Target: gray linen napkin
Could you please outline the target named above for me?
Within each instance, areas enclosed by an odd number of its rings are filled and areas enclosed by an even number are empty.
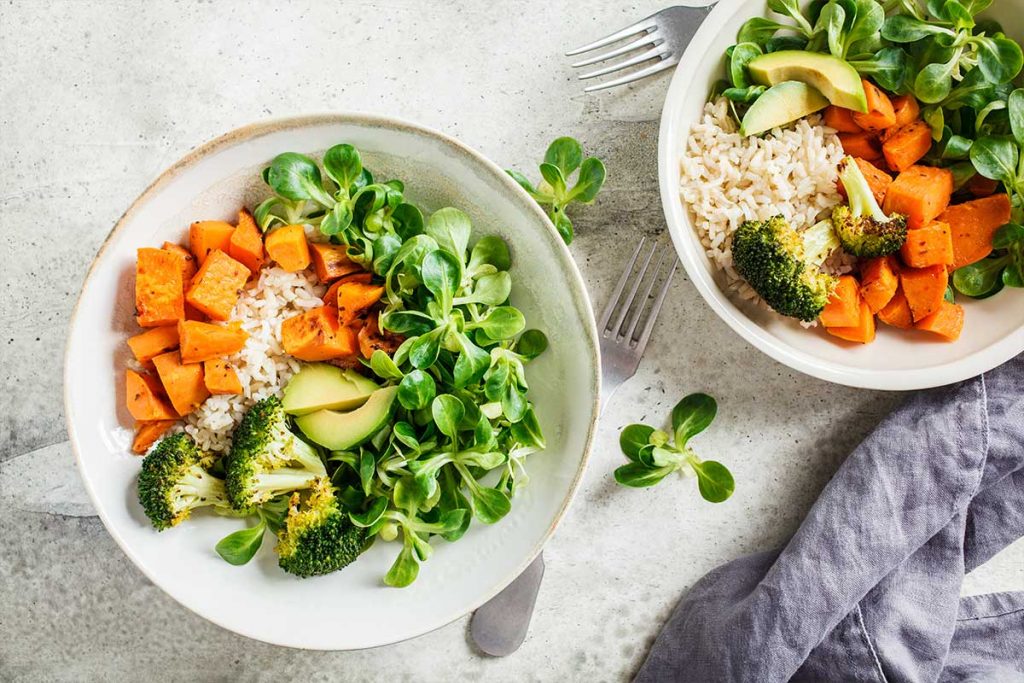
[[[916,394],[885,420],[847,459],[784,549],[740,558],[709,572],[681,599],[637,675],[637,681],[931,681],[1024,681],[1024,591],[960,598],[962,578],[1024,533],[1024,355],[993,371],[961,384]]]

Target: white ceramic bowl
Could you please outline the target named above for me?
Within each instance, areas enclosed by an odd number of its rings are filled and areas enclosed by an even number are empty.
[[[580,482],[596,422],[600,379],[596,330],[582,280],[566,248],[541,210],[500,168],[450,137],[400,121],[360,115],[328,115],[275,121],[240,129],[199,148],[159,177],[128,210],[104,244],[87,277],[71,325],[65,363],[65,403],[69,433],[85,485],[106,528],[134,563],[155,583],[183,605],[215,623],[249,637],[281,645],[315,649],[357,649],[390,643],[428,632],[468,613],[502,589],[528,565],[557,525]],[[130,453],[131,421],[123,403],[123,374],[128,355],[124,339],[133,332],[133,272],[136,248],[182,240],[190,221],[206,218],[231,220],[242,203],[251,206],[264,193],[257,173],[274,155],[288,150],[315,153],[343,140],[359,147],[367,167],[384,177],[401,177],[412,199],[430,210],[454,204],[473,218],[475,236],[498,233],[508,241],[514,257],[512,301],[523,310],[530,325],[546,331],[551,348],[528,368],[531,391],[549,448],[529,458],[530,483],[515,499],[512,512],[494,527],[475,523],[463,539],[453,545],[435,539],[436,551],[409,589],[386,588],[381,582],[400,546],[379,542],[346,570],[319,578],[299,579],[279,570],[269,537],[255,559],[243,568],[226,564],[212,550],[218,539],[240,527],[237,521],[200,513],[179,527],[157,534],[139,507],[135,482],[141,459]]]
[[[968,378],[995,367],[1024,350],[1024,290],[1006,289],[995,297],[980,301],[959,297],[967,312],[963,334],[955,344],[931,339],[924,333],[914,334],[880,325],[876,340],[870,345],[855,345],[839,341],[818,330],[805,330],[794,321],[726,296],[724,276],[715,269],[702,248],[688,212],[679,198],[680,160],[690,126],[699,119],[712,84],[724,75],[724,49],[733,44],[739,27],[751,16],[767,16],[765,0],[721,0],[707,17],[682,58],[670,86],[662,114],[659,139],[659,185],[668,228],[688,276],[714,311],[746,341],[785,365],[818,378],[850,386],[890,390],[908,390],[942,385]],[[995,3],[991,12],[1015,39],[1024,39],[1019,3]]]

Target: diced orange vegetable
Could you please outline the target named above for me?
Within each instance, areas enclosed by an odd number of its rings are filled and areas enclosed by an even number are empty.
[[[317,276],[321,283],[327,284],[347,275],[360,272],[362,268],[350,260],[347,255],[347,247],[343,246],[324,243],[311,243],[310,245],[312,259]]]
[[[878,318],[888,325],[903,329],[909,329],[913,327],[913,320],[911,310],[908,302],[901,288],[898,287],[895,293],[891,299],[883,308],[878,311]]]
[[[916,120],[898,128],[892,128],[883,139],[882,148],[883,154],[889,167],[895,171],[900,172],[909,168],[926,155],[932,146],[931,127],[922,120]]]
[[[859,318],[859,313],[861,300],[858,281],[851,275],[844,275],[839,278],[837,286],[820,315],[821,323],[826,327],[851,327],[857,325]]]
[[[185,320],[207,322],[210,318],[186,301],[185,306]]]
[[[232,258],[246,266],[254,277],[258,277],[265,260],[265,255],[262,234],[257,226],[253,217],[247,210],[241,209],[239,213],[237,226],[230,237],[228,253]]]
[[[145,454],[155,442],[173,426],[177,420],[159,420],[157,421],[137,421],[135,427],[136,431],[132,446],[132,451],[137,454]]]
[[[212,320],[227,320],[237,301],[239,293],[248,279],[250,272],[246,266],[230,257],[220,249],[212,251],[196,275],[186,295],[186,301]]]
[[[907,216],[908,227],[913,229],[922,227],[940,215],[947,207],[953,191],[953,177],[950,170],[924,166],[912,166],[900,173],[889,187],[882,207],[886,214],[899,213]]]
[[[999,181],[987,178],[979,174],[974,174],[966,184],[966,189],[975,197],[987,197],[993,195],[999,187]]]
[[[902,268],[900,272],[900,279],[901,287],[909,305],[913,320],[919,321],[938,310],[944,298],[948,284],[948,273],[945,266],[936,265],[925,268]]]
[[[337,289],[337,306],[341,324],[345,325],[356,319],[362,311],[379,301],[384,292],[384,286],[366,285],[358,282],[346,281]]]
[[[360,329],[357,335],[361,354],[364,358],[369,359],[375,350],[382,350],[390,355],[394,353],[403,340],[401,337],[388,333],[382,333],[379,328],[379,314],[373,314],[368,316],[366,321]]]
[[[853,111],[845,108],[839,107],[835,105],[829,105],[824,112],[824,124],[840,133],[857,133],[863,130],[854,120],[852,116]]]
[[[355,355],[358,343],[354,330],[340,325],[338,319],[338,309],[332,306],[322,306],[307,311],[284,321],[281,327],[282,344],[286,352],[299,360],[318,361]]]
[[[195,321],[180,321],[178,325],[181,359],[183,363],[197,363],[230,355],[242,349],[249,335],[237,324],[224,326]]]
[[[205,385],[203,377],[203,366],[199,364],[182,364],[179,351],[173,351],[154,357],[153,362],[165,391],[175,410],[181,416],[187,415],[197,409],[210,395]]]
[[[310,251],[303,226],[299,225],[288,225],[274,230],[265,237],[265,246],[268,256],[273,260],[283,269],[290,272],[298,272],[308,267],[311,261]]]
[[[877,313],[887,305],[896,293],[899,285],[899,267],[894,257],[887,256],[863,261],[860,266],[861,284],[860,294],[863,299],[868,305],[872,313]]]
[[[932,221],[924,227],[908,231],[907,238],[900,250],[901,258],[906,265],[917,268],[921,268],[936,265],[949,265],[953,263],[954,255],[950,226],[946,223],[939,221]]]
[[[137,361],[144,363],[163,353],[177,348],[179,344],[178,330],[176,326],[164,326],[150,329],[144,332],[129,338],[127,342]]]
[[[184,316],[183,282],[182,277],[182,257],[173,252],[161,249],[141,248],[137,253],[135,292],[135,301],[138,324],[143,327],[154,327],[172,325]]]
[[[867,105],[867,113],[852,111],[852,118],[862,129],[870,131],[878,131],[886,129],[896,124],[896,116],[892,101],[883,91],[868,81],[862,79]]]
[[[870,310],[866,302],[861,301],[859,308],[859,316],[856,324],[848,327],[826,327],[825,329],[829,334],[848,341],[866,344],[872,342],[875,337],[875,323],[874,316]]]
[[[239,395],[243,393],[243,388],[235,370],[223,360],[217,359],[204,361],[204,382],[207,389],[211,394],[232,394]]]
[[[358,282],[362,284],[369,285],[372,280],[372,274],[364,271],[345,276],[331,284],[323,296],[323,300],[327,305],[336,306],[338,301],[337,294],[338,290],[343,283],[352,282]]]
[[[880,204],[884,201],[884,197],[887,190],[892,181],[892,177],[887,173],[876,166],[873,163],[860,158],[853,159],[857,164],[869,185],[876,200]],[[839,194],[845,198],[846,194],[845,186],[837,178],[837,187]]]
[[[999,228],[1010,220],[1010,202],[1005,192],[987,197],[981,198],[948,207],[938,218],[949,225],[952,233],[953,257],[952,269],[956,269],[983,259],[991,253],[993,235]]]
[[[207,258],[213,251],[218,250],[229,253],[231,237],[236,228],[225,221],[200,221],[192,224],[189,231],[189,248],[196,258],[198,265],[202,266]]]
[[[882,151],[881,144],[877,136],[874,132],[865,131],[858,133],[839,133],[838,137],[845,153],[851,156],[874,162],[882,158]]]
[[[178,244],[169,242],[163,242],[162,249],[178,254],[183,258],[182,273],[183,284],[187,287],[198,268],[195,257],[190,251]]]
[[[170,420],[178,420],[178,415],[167,402],[159,381],[151,375],[139,373],[129,368],[126,372],[126,407],[134,419],[141,421]]]
[[[955,341],[959,338],[964,322],[964,309],[959,305],[943,300],[938,310],[918,321],[913,327],[936,334],[948,341]]]
[[[891,98],[895,116],[895,121],[894,126],[899,127],[904,126],[919,118],[920,112],[920,108],[916,99],[911,95],[902,95]]]

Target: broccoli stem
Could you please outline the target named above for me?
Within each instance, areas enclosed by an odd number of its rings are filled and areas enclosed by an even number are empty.
[[[866,215],[881,223],[887,222],[889,220],[875,199],[874,194],[859,166],[852,157],[846,156],[839,165],[839,176],[848,197],[848,204],[854,217]]]
[[[817,269],[840,245],[839,241],[833,229],[831,221],[826,219],[819,222],[803,231],[801,235],[803,242],[805,264]]]
[[[214,506],[229,507],[223,481],[207,473],[201,466],[194,465],[189,468],[187,473],[175,486],[174,506],[175,512],[206,506]]]

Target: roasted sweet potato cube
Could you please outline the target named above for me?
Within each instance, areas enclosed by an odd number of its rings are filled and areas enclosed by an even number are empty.
[[[198,269],[198,265],[194,256],[189,250],[178,244],[169,242],[163,242],[162,249],[178,254],[183,258],[182,271],[183,285],[187,288]]]
[[[914,326],[912,313],[908,302],[901,288],[898,288],[890,300],[883,308],[878,311],[878,318],[882,321],[891,326],[903,329],[909,329]]]
[[[861,296],[873,313],[877,313],[886,306],[895,294],[899,285],[899,265],[892,255],[863,261],[860,266],[861,280]]]
[[[300,225],[289,225],[272,230],[265,238],[265,246],[268,256],[283,269],[290,272],[297,272],[305,269],[310,265],[311,259],[309,247],[305,234],[305,229]]]
[[[126,373],[126,407],[134,419],[141,421],[174,420],[178,419],[178,415],[167,402],[160,383],[153,375],[144,374],[128,369]]]
[[[243,393],[243,388],[235,370],[225,361],[218,359],[204,361],[204,380],[207,390],[212,394],[234,394],[238,395]]]
[[[350,260],[347,255],[345,246],[322,243],[310,243],[310,247],[313,264],[318,278],[322,283],[327,284],[347,275],[360,272],[362,268]]]
[[[161,249],[141,248],[137,253],[135,288],[135,302],[138,324],[143,327],[156,327],[176,324],[177,320],[184,318],[184,307],[182,269],[182,257],[174,252]]]
[[[165,391],[175,410],[178,414],[184,416],[196,410],[210,395],[204,383],[202,364],[182,364],[179,351],[173,351],[154,357],[153,362]]]
[[[247,210],[243,209],[239,212],[238,223],[230,238],[228,252],[231,257],[243,264],[249,269],[253,277],[259,277],[260,271],[266,260],[262,234],[257,226],[253,217]]]
[[[197,363],[234,354],[243,348],[249,335],[237,324],[219,325],[195,321],[180,321],[178,325],[181,358],[183,363]]]
[[[218,250],[228,253],[230,249],[230,241],[235,229],[231,224],[223,221],[201,221],[191,224],[189,232],[189,248],[197,260],[197,264],[201,267],[212,252]]]
[[[144,363],[156,356],[176,348],[179,346],[178,327],[173,325],[153,328],[129,338],[127,342],[134,356],[140,363]]]
[[[186,296],[186,301],[211,319],[223,321],[228,319],[237,301],[240,291],[244,286],[250,273],[248,268],[219,249],[212,251],[196,275]]]
[[[352,329],[339,325],[338,310],[332,306],[322,306],[310,310],[286,320],[282,323],[281,330],[282,345],[287,353],[298,359],[308,361],[317,361],[355,355],[358,347],[356,334]]]
[[[939,221],[933,221],[921,228],[908,231],[908,235],[900,251],[901,258],[906,265],[916,268],[921,268],[936,265],[951,265],[954,260],[954,252],[950,226],[946,223]]]
[[[964,324],[964,309],[959,305],[943,300],[938,310],[918,321],[914,326],[917,329],[935,334],[950,342],[955,341],[959,338]]]
[[[354,281],[346,281],[341,284],[337,291],[337,306],[339,313],[339,319],[342,325],[347,325],[357,318],[363,311],[379,301],[384,292],[384,287],[364,284]]]
[[[135,427],[136,431],[132,446],[132,451],[137,454],[145,454],[155,442],[173,426],[177,420],[157,420],[155,421],[137,421]]]
[[[936,265],[924,268],[902,268],[900,274],[901,287],[911,310],[913,319],[916,322],[930,315],[940,308],[944,298],[948,284],[948,273],[945,266]]]
[[[376,350],[382,350],[391,356],[404,339],[396,335],[380,332],[377,314],[370,314],[359,330],[357,336],[361,355],[368,360]]]
[[[323,296],[323,300],[326,305],[336,306],[338,299],[338,290],[342,284],[350,282],[358,282],[362,284],[369,285],[373,277],[371,273],[363,271],[359,271],[343,277],[330,285]]]

